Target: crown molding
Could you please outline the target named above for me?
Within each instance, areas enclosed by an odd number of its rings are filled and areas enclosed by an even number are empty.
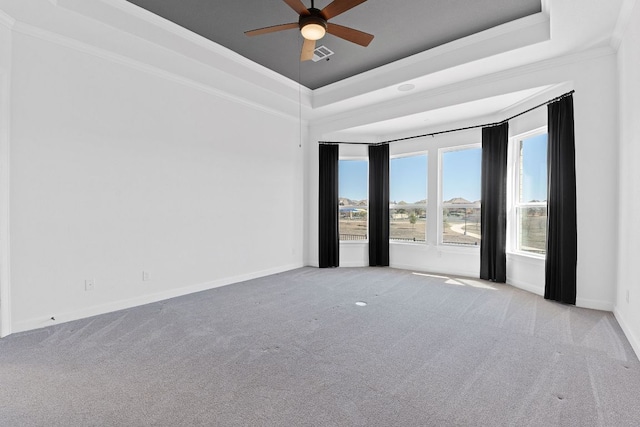
[[[212,95],[289,120],[300,121],[300,116],[296,114],[288,114],[276,108],[272,108],[220,89],[211,85],[168,71],[156,66],[101,48],[46,30],[18,21],[13,25],[13,31],[25,35],[37,38],[44,41],[56,44],[108,61],[176,83],[207,94]]]
[[[629,24],[632,14],[633,10],[636,5],[637,1],[635,0],[624,0],[619,13],[615,28],[612,34],[610,44],[612,48],[616,51],[618,50],[621,44],[624,37],[624,34]]]
[[[548,15],[550,14],[550,8],[551,10],[550,3],[553,0],[541,0],[541,9],[542,13],[544,13]]]
[[[319,108],[402,83],[477,60],[534,44],[550,40],[550,19],[548,13],[539,13],[503,24],[481,32],[431,49],[323,87],[314,90],[314,108]]]
[[[508,106],[503,108],[495,113],[496,117],[497,117],[496,122],[502,121],[505,118],[529,109],[541,103],[570,91],[573,90],[573,84],[570,82],[565,82],[546,86],[546,87],[543,86],[540,91],[518,101]]]
[[[467,102],[493,95],[488,92],[500,84],[526,75],[537,74],[550,69],[567,66],[614,55],[616,54],[609,46],[580,52],[570,55],[557,57],[493,73],[420,92],[400,98],[396,98],[353,108],[342,109],[325,115],[316,114],[313,119],[313,125],[329,128],[334,132],[353,127],[363,126],[370,123],[387,120],[413,114],[419,111],[424,112],[430,109]],[[538,81],[534,86],[558,85],[568,80],[559,75],[557,80]],[[448,105],[426,105],[443,99],[447,101]],[[359,117],[363,120],[353,124],[353,117]],[[469,98],[471,93],[475,93],[473,99]],[[479,88],[484,88],[481,92],[477,92]],[[523,89],[514,87],[513,90]]]
[[[551,68],[556,67],[569,65],[613,55],[616,53],[609,47],[601,47],[593,49],[578,52],[570,55],[560,56],[509,69],[479,77],[468,81],[474,86],[478,84],[490,84],[514,77],[527,74],[534,73]]]
[[[4,11],[0,10],[0,25],[4,26],[10,29],[13,27],[16,21],[14,18],[4,12]]]
[[[103,23],[156,44],[185,56],[185,51],[176,49],[160,42],[151,39],[146,35],[142,34],[144,30],[141,26],[127,27],[123,20],[113,16],[114,11],[122,13],[141,21],[174,36],[181,41],[204,50],[209,55],[234,64],[259,75],[268,81],[281,87],[283,86],[296,91],[301,90],[309,97],[313,94],[311,90],[305,87],[300,88],[298,83],[244,57],[229,49],[136,5],[125,0],[94,0],[91,5],[85,0],[49,0],[54,2],[57,6]],[[196,61],[204,62],[196,57],[188,56]],[[273,91],[281,95],[281,91]]]
[[[252,61],[245,57],[229,49],[183,27],[135,5],[125,0],[97,0],[103,3],[105,3],[145,21],[149,23],[157,26],[175,35],[238,64],[251,69],[281,84],[297,89],[298,83],[278,73]],[[307,91],[311,92],[309,88],[304,87]],[[56,0],[64,2],[69,0]]]

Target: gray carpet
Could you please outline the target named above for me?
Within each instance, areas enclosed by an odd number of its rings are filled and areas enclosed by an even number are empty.
[[[466,279],[450,279],[385,268],[301,269],[127,310],[11,336],[0,340],[0,426],[557,426],[640,426],[640,364],[612,314],[556,304],[509,286]]]

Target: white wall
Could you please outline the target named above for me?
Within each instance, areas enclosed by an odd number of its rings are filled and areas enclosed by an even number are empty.
[[[618,52],[620,149],[619,155],[620,165],[618,174],[620,201],[617,207],[617,216],[620,225],[618,237],[617,290],[615,312],[617,318],[638,355],[640,355],[640,281],[637,269],[637,264],[640,257],[640,223],[637,218],[640,211],[640,171],[637,163],[640,158],[640,81],[638,77],[640,73],[640,4],[636,3],[628,18],[628,24]]]
[[[225,93],[225,81],[204,91],[174,75],[148,71],[144,66],[91,53],[91,45],[78,49],[71,44],[21,29],[13,32],[11,64],[10,203],[11,333],[58,322],[144,303],[302,266],[303,150],[299,148],[300,124],[297,117],[276,114]],[[85,279],[95,279],[95,289],[85,292]],[[202,71],[185,59],[182,66],[196,73]],[[150,281],[142,281],[142,271],[150,272]],[[81,41],[83,32],[72,35]],[[171,61],[181,61],[177,54]]]
[[[578,306],[609,311],[613,309],[615,287],[611,277],[616,265],[617,222],[606,217],[601,206],[617,206],[618,200],[616,172],[618,167],[617,149],[615,55],[604,50],[594,52],[593,56],[579,54],[573,58],[566,58],[568,63],[548,67],[539,73],[545,80],[555,74],[560,87],[554,90],[559,94],[569,89],[575,89],[574,99],[575,121],[578,250],[577,273],[577,295],[576,302]],[[544,263],[538,260],[510,255],[508,273],[510,283],[541,295],[544,293]],[[510,133],[514,135],[546,124],[546,107],[510,122]],[[539,78],[534,74],[523,76],[525,80]],[[602,142],[607,140],[606,149]]]
[[[10,97],[11,59],[11,32],[8,27],[11,23],[11,18],[0,14],[0,337],[7,335],[10,331],[10,311],[9,262],[8,258],[9,250],[9,227],[8,223],[9,195],[9,145]]]
[[[574,98],[576,139],[578,232],[577,305],[612,311],[615,297],[615,283],[610,276],[616,271],[617,223],[603,211],[602,206],[611,206],[614,210],[618,203],[617,180],[618,161],[617,150],[617,119],[616,63],[614,50],[605,48],[577,54],[469,80],[422,96],[424,110],[415,109],[411,114],[453,104],[458,100],[468,101],[515,91],[548,85],[556,85],[554,90],[545,97],[545,101],[572,88],[576,91]],[[464,250],[456,251],[441,247],[393,244],[390,253],[391,264],[399,267],[453,274],[477,275],[479,270],[479,255]],[[544,262],[509,256],[508,277],[510,283],[539,294],[544,293]],[[317,206],[317,148],[309,151],[310,176],[308,186],[309,233],[308,264],[317,265]],[[338,125],[345,129],[366,124],[368,119],[360,110],[353,110],[348,114],[342,113],[340,117],[324,119],[323,126],[314,126],[311,136],[312,140],[322,139],[323,133],[339,132]],[[441,126],[432,131],[490,122],[485,116],[467,122]],[[377,112],[385,111],[391,118],[399,108],[406,113],[406,105],[378,105]],[[534,99],[500,115],[502,119],[536,104],[541,100]],[[359,251],[353,259],[340,258],[344,265],[355,265],[363,261]],[[520,120],[513,124],[512,132],[527,126]],[[432,129],[425,129],[418,133],[427,133]],[[368,110],[377,108],[372,104]],[[437,144],[437,138],[430,144]]]

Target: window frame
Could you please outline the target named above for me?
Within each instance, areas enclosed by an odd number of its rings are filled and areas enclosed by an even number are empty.
[[[524,132],[520,133],[509,138],[508,153],[508,189],[507,212],[507,253],[543,260],[546,258],[546,253],[536,253],[519,249],[519,226],[520,218],[518,214],[519,210],[523,208],[540,207],[548,208],[548,201],[532,203],[520,202],[520,188],[521,184],[520,171],[520,149],[522,141],[544,134],[548,134],[548,129],[546,125]]]
[[[339,200],[341,196],[338,193],[338,240],[339,244],[368,244],[369,240],[369,195],[369,170],[370,166],[368,157],[360,156],[339,156],[338,160],[340,165],[340,161],[362,161],[366,162],[367,166],[366,181],[366,187],[367,203],[366,208],[367,212],[366,229],[366,238],[362,239],[344,240],[340,239],[340,207]],[[338,186],[340,182],[340,176],[338,176]]]
[[[446,204],[443,199],[443,186],[444,182],[443,175],[443,160],[444,154],[448,152],[459,151],[470,149],[482,149],[482,143],[472,143],[468,144],[463,144],[459,145],[442,147],[438,149],[438,204],[437,227],[437,242],[438,246],[449,248],[466,248],[475,251],[480,251],[480,244],[475,245],[456,243],[450,243],[444,242],[443,236],[444,232],[444,209],[449,207],[458,208],[465,208],[481,209],[481,200],[475,203],[461,204]],[[481,180],[481,176],[478,178]]]
[[[395,159],[405,158],[425,155],[426,168],[427,172],[424,177],[426,188],[425,200],[428,201],[423,205],[414,204],[402,205],[403,210],[405,205],[415,209],[422,207],[425,212],[425,223],[428,224],[429,216],[428,206],[429,202],[429,150],[419,150],[421,151],[405,152],[390,156],[389,161],[389,166],[391,169],[391,161]],[[389,224],[389,242],[393,244],[420,245],[428,245],[428,227],[425,226],[424,241],[419,241],[399,240],[391,238],[391,224]],[[391,194],[389,194],[390,201],[389,204],[389,221],[391,221],[391,214],[392,206],[398,206],[396,205],[392,205],[391,200]],[[389,180],[391,183],[391,175]]]

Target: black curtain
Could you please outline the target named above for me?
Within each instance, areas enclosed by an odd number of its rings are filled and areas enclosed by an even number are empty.
[[[575,150],[573,103],[573,95],[569,95],[548,105],[548,150],[547,163],[548,185],[548,201],[547,240],[545,274],[545,298],[568,304],[575,304],[576,296],[577,234],[576,205]]]
[[[319,268],[339,267],[339,240],[338,217],[338,202],[339,204],[338,185],[339,145],[331,145],[321,144],[319,147]]]
[[[368,215],[369,221],[369,266],[389,266],[389,145],[381,145],[379,146],[369,146],[369,211]]]
[[[506,122],[498,126],[486,127],[482,129],[482,167],[481,190],[481,248],[480,259],[481,263],[480,278],[502,283],[506,282],[506,195],[508,123]]]

